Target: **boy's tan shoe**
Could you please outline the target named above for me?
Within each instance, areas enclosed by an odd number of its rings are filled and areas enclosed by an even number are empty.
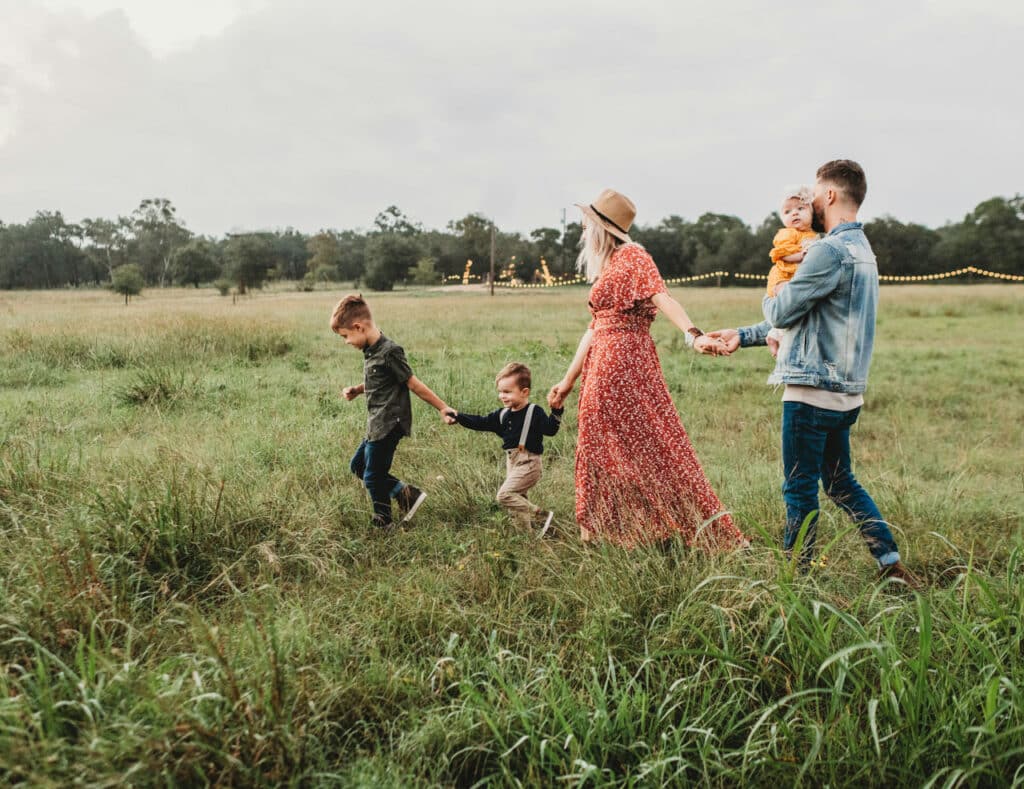
[[[542,525],[538,535],[542,538],[553,535],[553,523],[554,511],[539,511],[536,516],[536,521]]]

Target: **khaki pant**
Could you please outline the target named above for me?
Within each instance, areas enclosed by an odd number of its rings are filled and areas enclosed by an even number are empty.
[[[507,475],[496,496],[497,501],[506,508],[520,525],[530,527],[533,516],[541,510],[527,500],[526,493],[540,481],[542,473],[541,455],[535,454],[525,450],[507,450]]]

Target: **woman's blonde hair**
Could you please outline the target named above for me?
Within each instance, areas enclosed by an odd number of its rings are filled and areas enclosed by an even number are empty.
[[[579,244],[580,250],[577,260],[577,269],[591,282],[598,278],[611,255],[620,244],[624,243],[606,230],[603,226],[598,223],[585,219]]]

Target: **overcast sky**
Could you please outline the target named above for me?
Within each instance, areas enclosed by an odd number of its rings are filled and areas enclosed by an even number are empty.
[[[258,0],[0,0],[0,221],[23,222],[39,209],[60,210],[70,219],[129,214],[142,197],[169,197],[190,229],[202,233],[293,226],[303,230],[368,227],[378,211],[393,203],[430,228],[477,210],[520,232],[559,224],[562,208],[611,186],[633,197],[645,225],[673,213],[692,219],[705,211],[733,213],[753,224],[772,212],[785,184],[812,181],[817,165],[831,158],[852,157],[864,165],[870,181],[865,216],[889,215],[934,226],[960,218],[984,198],[1024,191],[1022,68],[1024,3],[1017,0],[945,0],[796,3],[519,0],[515,3]]]

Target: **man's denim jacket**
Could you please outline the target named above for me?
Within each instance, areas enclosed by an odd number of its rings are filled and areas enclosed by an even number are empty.
[[[739,328],[740,346],[764,345],[767,333],[773,327],[787,329],[780,346],[775,369],[768,380],[769,384],[783,383],[809,386],[844,393],[865,392],[873,346],[879,282],[875,256],[859,222],[840,224],[823,238],[811,245],[792,279],[774,298],[766,296],[763,301],[764,323]]]

